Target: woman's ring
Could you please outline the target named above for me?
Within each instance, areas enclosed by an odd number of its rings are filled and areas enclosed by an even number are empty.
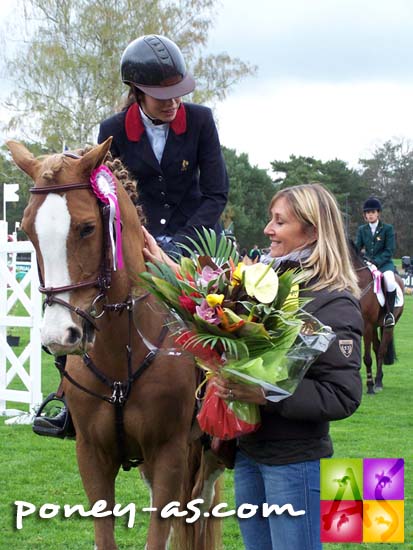
[[[231,388],[228,392],[228,400],[232,401],[233,399],[234,401],[234,394]]]

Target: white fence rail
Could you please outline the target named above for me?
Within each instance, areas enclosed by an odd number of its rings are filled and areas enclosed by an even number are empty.
[[[41,351],[40,328],[42,309],[42,302],[41,295],[38,290],[38,281],[37,266],[34,248],[29,241],[8,242],[7,223],[0,220],[0,415],[11,415],[20,411],[7,409],[8,402],[25,404],[26,416],[31,417],[34,411],[42,401],[41,382]],[[11,344],[13,337],[13,327],[28,327],[29,340],[17,356]],[[30,263],[25,261],[20,280],[16,280],[17,254],[30,254]],[[20,304],[19,309],[24,311],[17,315],[13,314],[13,308],[16,304]]]

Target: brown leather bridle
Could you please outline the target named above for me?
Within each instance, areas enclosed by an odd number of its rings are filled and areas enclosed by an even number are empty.
[[[78,382],[71,375],[66,369],[66,356],[55,357],[55,364],[63,377],[80,390],[113,405],[115,409],[115,422],[117,441],[121,463],[124,470],[128,470],[138,465],[144,460],[140,457],[129,458],[126,449],[123,410],[133,385],[153,362],[156,357],[168,331],[167,326],[162,328],[154,349],[149,350],[138,367],[134,371],[132,363],[132,349],[131,340],[133,304],[145,299],[148,294],[144,294],[134,300],[129,297],[123,302],[112,304],[104,303],[101,314],[97,314],[95,307],[98,301],[106,298],[106,294],[111,285],[112,259],[109,232],[109,206],[104,204],[96,197],[101,212],[103,229],[103,248],[100,272],[97,278],[59,287],[45,287],[38,262],[39,278],[40,282],[39,291],[46,295],[44,307],[59,304],[80,316],[97,330],[96,319],[100,318],[105,311],[119,312],[128,311],[128,343],[125,348],[127,361],[127,369],[128,375],[126,380],[114,380],[98,369],[90,356],[86,353],[82,353],[82,359],[87,368],[104,384],[113,391],[111,395],[100,394]],[[75,306],[60,298],[56,297],[56,294],[95,286],[100,291],[93,301],[89,312]],[[30,188],[30,192],[36,194],[46,194],[54,192],[63,192],[80,189],[92,190],[90,183],[68,183],[70,184]],[[66,155],[75,157],[70,153]]]
[[[97,199],[101,214],[103,225],[103,252],[99,275],[95,279],[83,281],[64,286],[56,287],[45,287],[43,278],[38,262],[38,268],[40,284],[39,291],[47,296],[44,302],[44,307],[58,304],[72,311],[89,323],[97,330],[99,330],[95,320],[102,316],[105,310],[104,307],[99,315],[96,308],[97,303],[106,297],[106,293],[111,285],[112,260],[110,252],[109,231],[109,206],[104,204]],[[89,287],[99,288],[99,292],[92,302],[91,307],[89,312],[71,304],[55,295],[57,294]],[[63,185],[58,185],[43,187],[34,187],[30,188],[30,192],[34,194],[47,194],[55,192],[63,192],[81,189],[87,189],[92,192],[90,183],[71,183]]]

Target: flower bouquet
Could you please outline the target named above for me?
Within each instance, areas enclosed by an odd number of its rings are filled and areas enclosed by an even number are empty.
[[[278,274],[272,263],[247,265],[238,262],[238,254],[232,241],[223,237],[218,241],[215,232],[204,228],[203,233],[198,233],[199,244],[193,241],[195,252],[185,246],[189,257],[182,257],[176,272],[164,263],[147,264],[149,271],[141,274],[144,286],[171,312],[171,327],[175,332],[177,345],[194,355],[198,365],[206,371],[207,382],[216,374],[249,384],[258,385],[265,389],[268,400],[278,401],[290,396],[315,358],[326,350],[335,337],[334,333],[302,309],[306,300],[300,296],[299,283],[306,278],[303,270],[288,270]],[[260,424],[259,406],[250,403],[223,400],[216,396],[213,385],[208,384],[202,408],[197,418],[202,430],[221,439],[230,439],[257,429]]]

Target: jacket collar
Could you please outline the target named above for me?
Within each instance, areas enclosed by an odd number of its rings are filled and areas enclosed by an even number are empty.
[[[138,104],[134,103],[128,108],[125,119],[125,130],[129,141],[136,142],[140,141],[145,129],[140,113]],[[170,127],[176,135],[183,134],[186,130],[187,125],[186,120],[186,111],[183,103],[181,103],[174,120],[170,123]]]
[[[384,227],[383,221],[379,219],[378,223],[375,230],[374,235],[375,235],[381,231]],[[365,225],[366,231],[369,235],[373,235],[371,231],[371,228],[369,223],[366,223]]]

